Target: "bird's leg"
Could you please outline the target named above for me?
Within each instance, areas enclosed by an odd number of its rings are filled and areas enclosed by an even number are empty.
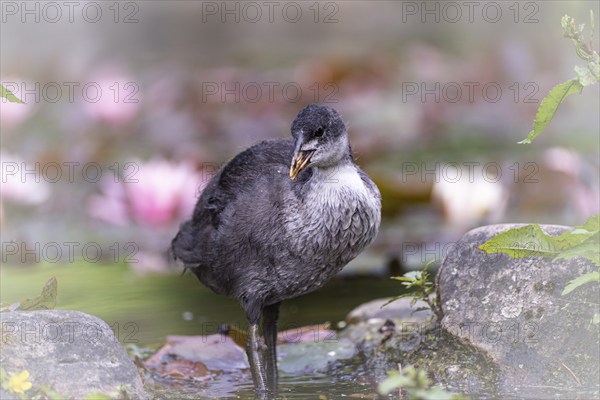
[[[266,348],[265,351],[265,359],[267,383],[269,389],[275,391],[277,387],[278,376],[277,363],[276,343],[277,341],[277,323],[279,315],[279,309],[280,303],[276,303],[265,307],[263,310],[263,331],[265,339]]]
[[[265,392],[267,388],[266,385],[266,377],[262,354],[262,352],[264,345],[259,332],[258,320],[254,322],[251,322],[249,329],[247,343],[247,348],[246,350],[255,387],[258,392]]]

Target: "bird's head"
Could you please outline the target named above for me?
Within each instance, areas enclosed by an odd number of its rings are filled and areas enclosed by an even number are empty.
[[[330,107],[312,104],[302,109],[291,124],[291,134],[295,140],[295,148],[290,169],[290,176],[293,181],[304,169],[312,167],[328,167],[336,165],[350,154],[350,149],[346,127],[341,117],[337,111]]]

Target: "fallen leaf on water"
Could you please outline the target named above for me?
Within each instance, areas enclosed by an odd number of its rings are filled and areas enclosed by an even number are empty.
[[[144,363],[146,366],[154,369],[159,368],[164,368],[164,365],[173,363],[179,360],[183,360],[202,363],[206,368],[212,372],[221,371],[230,372],[247,369],[248,365],[246,358],[245,350],[239,346],[227,335],[215,334],[206,336],[168,336],[166,339],[166,344]]]
[[[157,372],[164,376],[168,376],[183,379],[194,379],[203,378],[207,376],[209,372],[205,365],[201,362],[196,362],[188,360],[176,360],[169,363],[165,364],[161,370]]]

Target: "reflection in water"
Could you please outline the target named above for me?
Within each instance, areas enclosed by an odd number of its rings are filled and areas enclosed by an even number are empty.
[[[316,399],[320,398],[335,399],[343,397],[372,399],[377,398],[376,387],[369,383],[356,382],[350,379],[342,379],[332,380],[332,377],[324,375],[316,375],[296,376],[280,375],[278,399]],[[257,398],[255,394],[251,376],[249,372],[241,375],[223,375],[211,381],[197,383],[189,381],[184,383],[175,385],[164,382],[155,382],[154,395],[158,398],[167,400],[172,399],[203,399],[226,398],[253,399]]]

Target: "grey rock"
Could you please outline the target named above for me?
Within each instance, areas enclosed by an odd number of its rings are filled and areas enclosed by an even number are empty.
[[[448,253],[438,274],[438,294],[444,315],[441,325],[443,329],[465,343],[484,353],[499,367],[498,392],[506,396],[518,395],[527,398],[542,398],[580,394],[584,397],[597,395],[600,384],[600,361],[599,344],[600,333],[598,327],[590,322],[598,307],[600,292],[597,284],[587,284],[562,297],[561,292],[570,280],[597,268],[585,259],[553,260],[540,257],[513,259],[503,254],[487,254],[476,248],[497,234],[521,225],[493,225],[475,229],[467,233]],[[557,226],[542,226],[543,231],[551,235],[558,235],[570,228]]]
[[[404,365],[407,355],[417,353],[424,342],[424,336],[436,327],[432,312],[426,303],[420,300],[411,306],[412,298],[401,298],[383,307],[392,298],[384,298],[371,301],[358,306],[347,315],[346,320],[348,326],[338,333],[339,343],[353,343],[355,349],[354,354],[347,354],[329,365],[329,372],[334,375],[345,376],[350,372],[355,378],[362,376],[375,381],[381,381],[387,377],[387,371],[396,369],[399,362]],[[420,308],[426,308],[425,310],[415,311]]]
[[[357,307],[347,315],[346,320],[349,324],[367,321],[371,319],[377,319],[390,320],[398,322],[402,321],[406,322],[423,323],[427,322],[433,316],[433,312],[429,309],[426,302],[419,300],[411,307],[412,298],[401,298],[383,307],[391,298],[384,298],[370,301]],[[425,310],[415,311],[420,308],[426,308]]]
[[[19,396],[18,398],[17,395],[6,391],[0,388],[0,399],[5,400],[19,400]]]
[[[354,356],[356,352],[356,347],[354,343],[347,339],[337,339],[289,344],[278,345],[279,359],[278,366],[280,371],[289,374],[308,374],[320,372],[326,372],[331,364],[340,360],[348,359]]]
[[[26,369],[30,374],[29,380],[33,385],[27,395],[44,386],[58,393],[66,399],[81,399],[92,393],[113,394],[123,390],[130,399],[144,399],[148,398],[137,370],[107,324],[99,318],[77,311],[43,310],[45,311],[7,312],[0,314],[2,349],[0,356],[0,363],[7,372],[18,373]]]
[[[428,321],[421,322],[408,320],[371,318],[349,325],[339,333],[340,342],[346,341],[354,344],[356,351],[350,360],[341,360],[331,365],[330,372],[334,375],[345,375],[349,373],[355,378],[367,376],[370,381],[380,382],[387,377],[388,371],[397,369],[397,364],[407,365],[407,360],[411,355],[429,357],[423,349],[427,342],[427,336],[435,332],[436,324]]]

